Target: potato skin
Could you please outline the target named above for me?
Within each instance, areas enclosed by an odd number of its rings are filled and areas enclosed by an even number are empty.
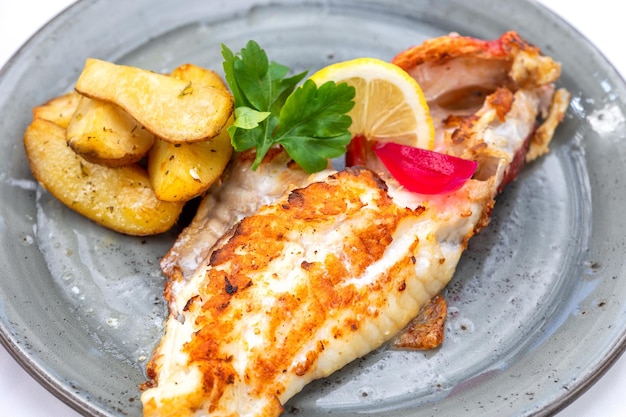
[[[146,171],[137,164],[118,168],[112,168],[87,162],[66,145],[65,129],[51,121],[35,118],[25,131],[24,140],[25,151],[34,177],[47,190],[68,207],[103,226],[124,234],[141,236],[161,233],[170,229],[176,222],[182,210],[184,203],[165,202],[156,198]]]

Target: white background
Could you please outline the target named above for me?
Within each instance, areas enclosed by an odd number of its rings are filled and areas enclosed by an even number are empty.
[[[620,1],[612,0],[576,1],[568,0],[541,0],[542,3],[567,20],[600,49],[622,74],[626,74],[626,30],[623,15],[619,10]],[[24,371],[13,359],[4,348],[0,346],[0,416],[47,417],[78,417],[79,415],[43,388]],[[0,67],[4,65],[18,48],[36,31],[51,18],[73,2],[72,0],[19,0],[15,1],[0,0]],[[557,417],[609,417],[626,416],[626,405],[623,398],[626,393],[626,356],[624,356],[590,389],[566,409],[557,414]]]

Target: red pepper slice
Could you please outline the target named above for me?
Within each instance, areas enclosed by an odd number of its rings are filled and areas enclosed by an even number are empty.
[[[375,143],[373,147],[374,152],[397,181],[410,191],[423,194],[439,194],[452,192],[462,187],[465,182],[473,175],[477,167],[477,162],[433,151],[392,143]]]

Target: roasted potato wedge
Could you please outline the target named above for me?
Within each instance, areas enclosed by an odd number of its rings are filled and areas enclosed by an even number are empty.
[[[81,98],[79,94],[74,91],[70,92],[54,98],[39,106],[33,108],[33,119],[39,118],[51,121],[64,128],[67,127],[76,109]]]
[[[210,141],[199,142],[187,144],[175,144],[157,139],[149,154],[148,163],[148,171],[156,196],[160,199],[166,201],[187,201],[202,194],[220,177],[228,163],[233,151],[229,134],[225,128],[221,133]]]
[[[155,136],[141,125],[126,112],[116,105],[108,102],[92,99],[82,96],[77,108],[67,127],[66,137],[68,145],[77,153],[90,162],[115,167],[127,165],[140,161],[149,151],[155,140]]]
[[[190,81],[195,84],[199,84],[223,90],[223,91],[228,92],[228,88],[220,75],[215,71],[193,64],[186,63],[188,64],[183,64],[177,67],[171,72],[170,76],[179,79],[186,81]]]
[[[156,198],[146,171],[137,164],[116,168],[112,168],[87,162],[66,145],[66,133],[64,129],[53,122],[37,118],[25,130],[24,145],[31,170],[36,180],[52,194],[67,206],[97,223],[121,233],[132,235],[151,235],[165,232],[175,224],[182,210],[184,203],[165,202]]]
[[[187,201],[203,193],[219,178],[229,161],[233,150],[226,127],[219,135],[207,141],[185,144],[174,144],[158,139],[148,157],[148,171],[157,197],[166,201]],[[214,71],[192,64],[183,64],[173,70],[170,76],[197,85],[207,85],[224,91],[228,90],[220,75]],[[232,116],[227,125],[232,124]]]
[[[233,99],[230,93],[214,87],[199,85],[173,77],[129,66],[119,65],[105,61],[89,58],[75,86],[76,91],[88,97],[113,103],[121,107],[146,128],[162,139],[175,143],[184,143],[206,140],[219,134],[233,112]]]

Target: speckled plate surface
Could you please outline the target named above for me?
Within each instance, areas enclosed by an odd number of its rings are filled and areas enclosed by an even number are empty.
[[[491,39],[512,28],[564,65],[561,83],[573,93],[573,101],[557,134],[550,154],[530,166],[498,199],[491,226],[473,239],[446,293],[451,308],[443,347],[423,353],[396,352],[383,347],[324,380],[312,384],[287,404],[285,414],[346,416],[361,413],[390,416],[515,416],[550,415],[567,404],[601,375],[626,347],[626,283],[625,279],[626,225],[622,217],[626,203],[625,84],[601,55],[572,28],[536,4],[525,1],[404,0],[244,1],[101,0],[79,2],[54,20],[29,41],[0,73],[0,196],[0,340],[38,381],[86,416],[140,416],[139,384],[145,380],[144,366],[161,333],[165,314],[158,261],[175,237],[175,231],[155,238],[130,238],[106,231],[66,209],[33,182],[24,154],[21,135],[31,119],[31,108],[72,88],[87,56],[95,57],[164,72],[186,61],[221,70],[220,42],[236,50],[253,38],[267,50],[270,58],[299,70],[315,70],[329,63],[364,55],[388,59],[400,51],[427,38],[453,32]]]

